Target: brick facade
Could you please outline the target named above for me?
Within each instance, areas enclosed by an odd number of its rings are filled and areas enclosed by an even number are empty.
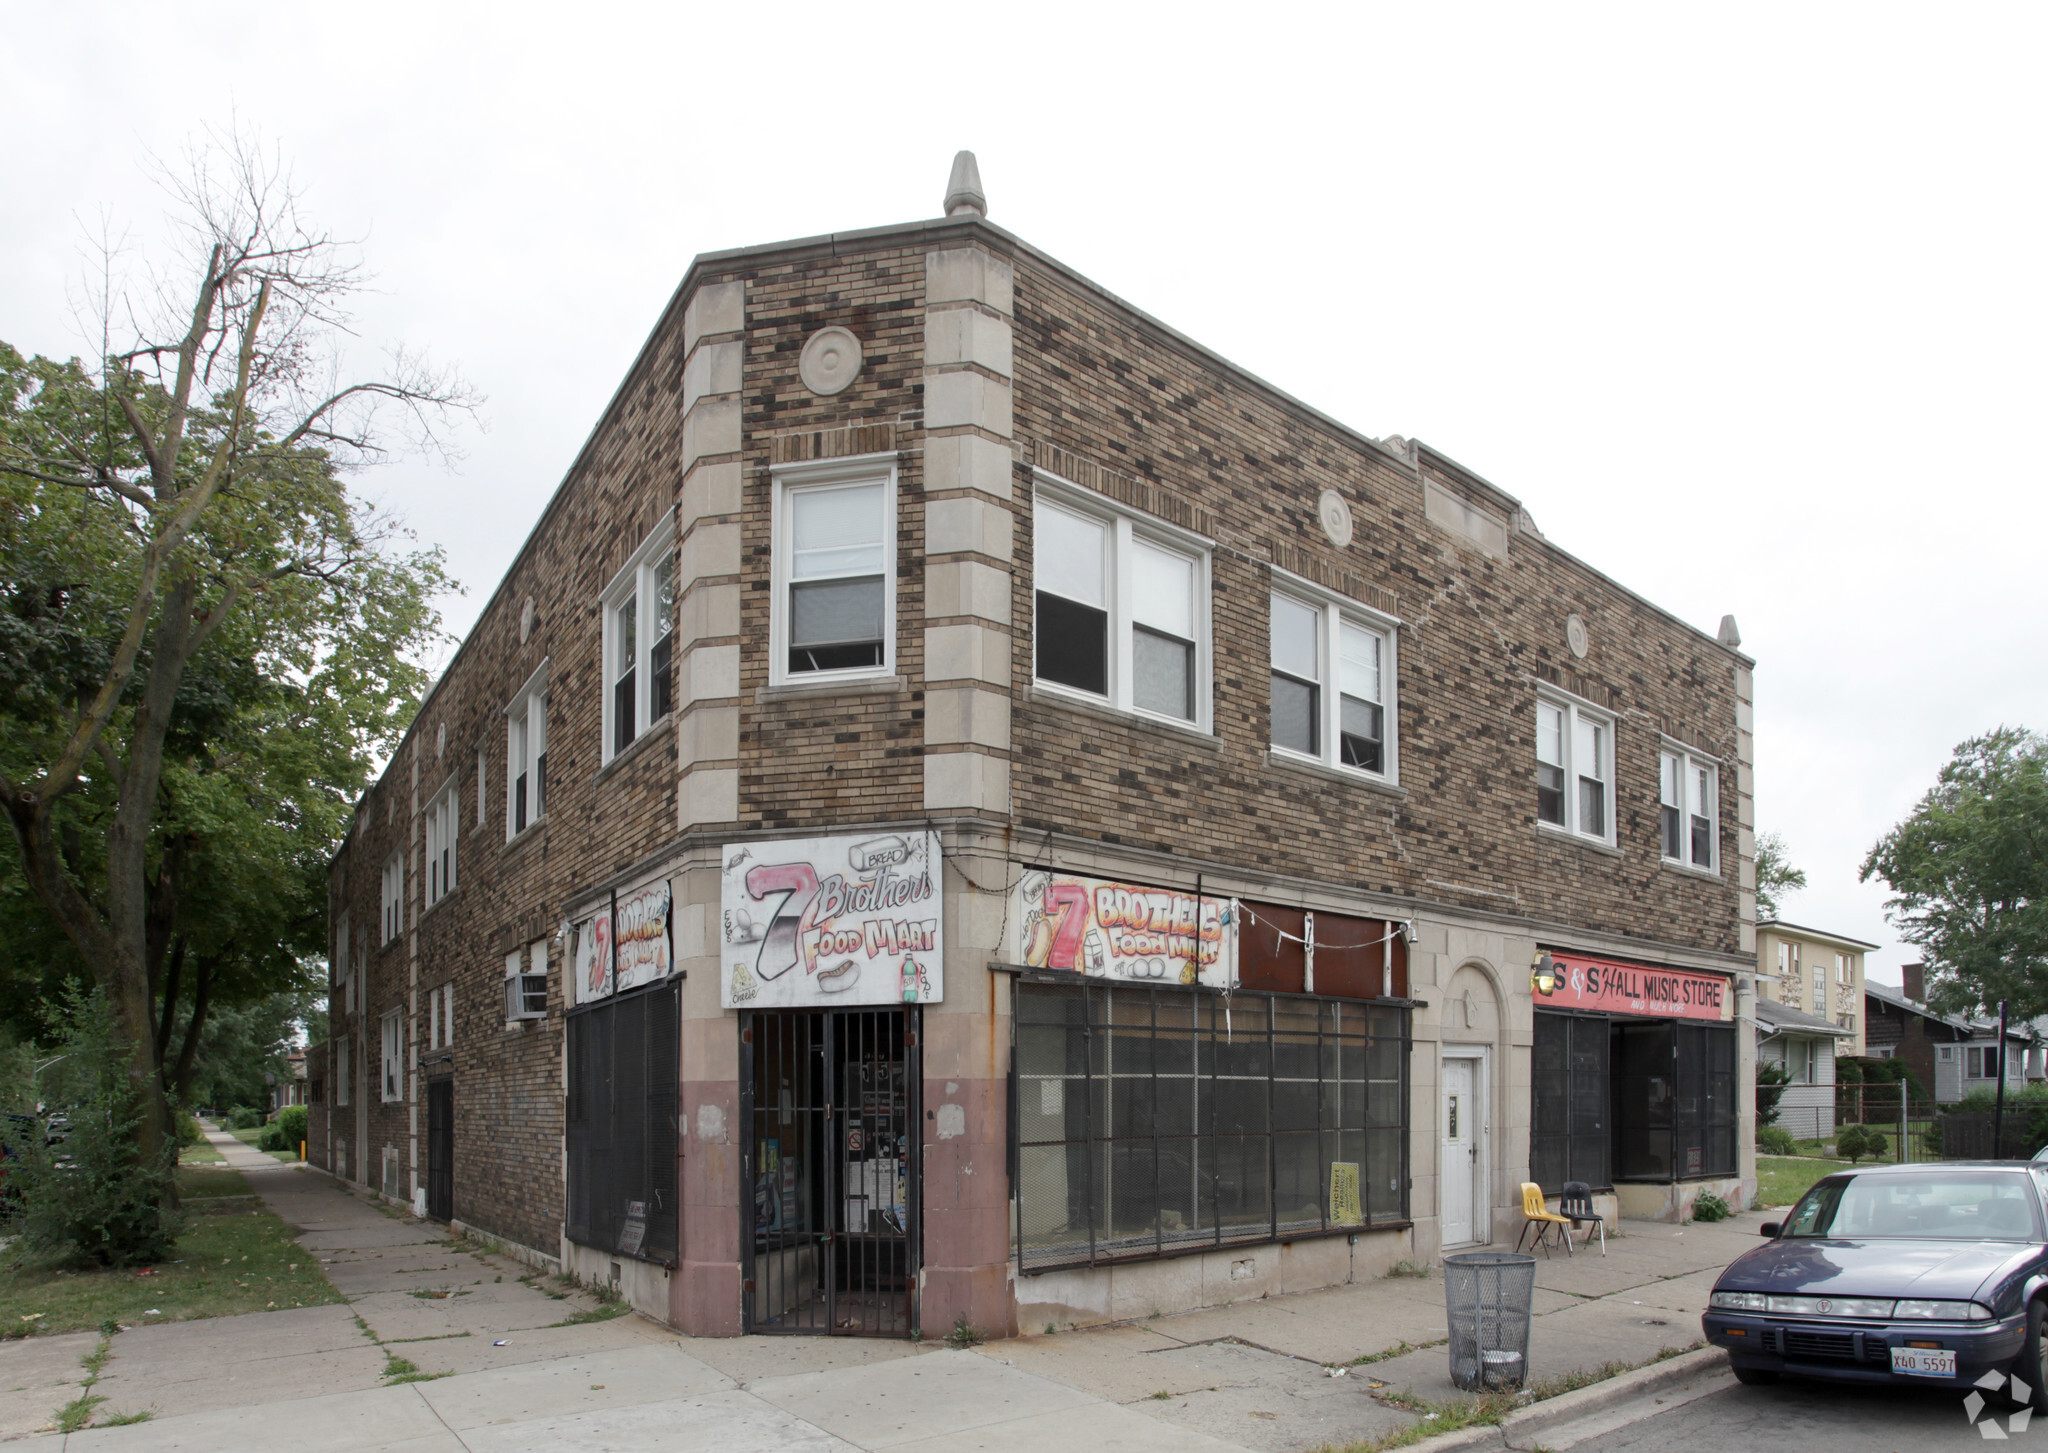
[[[1376,1235],[1369,1254],[1383,1262],[1436,1250],[1433,1106],[1437,1049],[1457,1041],[1492,1054],[1491,1231],[1507,1223],[1527,1161],[1531,960],[1545,944],[1733,974],[1753,951],[1748,662],[1545,541],[1514,499],[1425,445],[1366,439],[1259,382],[973,216],[698,258],[524,547],[369,795],[333,868],[333,915],[371,948],[337,955],[367,979],[355,1015],[338,987],[333,1026],[359,1062],[348,1107],[329,1089],[313,1116],[313,1159],[374,1181],[386,1146],[399,1152],[405,1198],[424,1182],[425,1079],[455,1077],[455,1220],[575,1267],[583,1254],[563,1237],[565,925],[616,890],[666,876],[675,887],[675,959],[682,970],[680,1252],[674,1272],[634,1272],[633,1300],[691,1331],[740,1331],[739,1102],[735,1016],[718,1008],[718,861],[725,842],[889,826],[937,826],[946,843],[947,997],[925,1011],[925,1105],[949,1112],[924,1145],[923,1325],[1015,1328],[1020,1306],[1059,1303],[1072,1318],[1155,1289],[1146,1276],[1021,1288],[1009,1254],[1005,1177],[1009,980],[987,966],[1002,955],[1007,881],[1028,861],[1177,885],[1413,924],[1415,1227]],[[1033,682],[1033,497],[1042,487],[1074,487],[1208,541],[1208,730],[1182,728],[1048,690]],[[779,684],[770,657],[775,472],[843,457],[890,460],[896,486],[893,670],[874,682]],[[1397,784],[1288,760],[1270,750],[1268,598],[1277,577],[1314,583],[1398,621]],[[676,545],[674,711],[605,763],[601,595],[627,558],[673,513]],[[1613,848],[1536,824],[1532,758],[1539,683],[1589,701],[1614,716]],[[1719,762],[1719,872],[1673,868],[1658,857],[1658,747],[1669,739]],[[548,702],[546,816],[507,841],[506,705],[544,665]],[[424,905],[424,808],[451,778],[461,795],[457,885],[442,903]],[[805,340],[832,325],[860,339],[864,366],[843,392],[814,395],[798,372]],[[502,990],[507,952],[549,942],[548,1018],[508,1024]],[[407,1025],[404,1099],[377,1095],[377,1016],[395,1006]],[[407,861],[403,933],[378,946],[380,868],[393,850]],[[453,1052],[424,1051],[430,990],[455,982]],[[1296,1286],[1339,1274],[1327,1247],[1274,1263]],[[1325,490],[1348,504],[1354,537],[1340,549],[1318,521]],[[1566,645],[1572,615],[1587,626],[1583,656]]]

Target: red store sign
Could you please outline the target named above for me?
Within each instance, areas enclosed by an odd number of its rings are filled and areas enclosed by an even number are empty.
[[[1729,982],[1724,976],[1692,971],[1659,969],[1576,954],[1558,953],[1546,955],[1531,972],[1532,988],[1537,1007],[1552,1007],[1666,1018],[1721,1020]]]

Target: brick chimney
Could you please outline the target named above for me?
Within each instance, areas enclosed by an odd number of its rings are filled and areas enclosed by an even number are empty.
[[[1901,966],[1902,987],[1904,995],[1908,1000],[1917,1003],[1925,1003],[1925,987],[1924,964],[1917,962]]]

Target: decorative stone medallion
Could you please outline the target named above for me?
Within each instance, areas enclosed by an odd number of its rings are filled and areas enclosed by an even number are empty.
[[[1323,528],[1332,542],[1340,548],[1348,548],[1353,536],[1353,523],[1350,508],[1344,498],[1335,489],[1324,489],[1318,500],[1318,515]]]
[[[864,361],[861,343],[850,331],[842,327],[833,326],[818,330],[805,343],[799,359],[800,379],[809,390],[820,396],[831,396],[843,391],[853,383],[861,371]]]
[[[1584,659],[1589,652],[1590,640],[1587,626],[1580,614],[1572,613],[1566,619],[1566,639],[1569,649],[1576,658]]]

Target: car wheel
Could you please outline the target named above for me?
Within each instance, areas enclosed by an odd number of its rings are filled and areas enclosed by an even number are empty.
[[[2032,1407],[2035,1412],[2048,1415],[2048,1336],[2044,1336],[2044,1323],[2048,1323],[2048,1304],[2038,1300],[2029,1304],[2026,1320],[2026,1332],[2022,1350],[2012,1367],[2012,1376],[2027,1385],[2028,1395],[2010,1399],[2019,1405]]]
[[[1739,1383],[1748,1386],[1763,1386],[1777,1383],[1780,1375],[1776,1370],[1732,1364],[1732,1370]]]

